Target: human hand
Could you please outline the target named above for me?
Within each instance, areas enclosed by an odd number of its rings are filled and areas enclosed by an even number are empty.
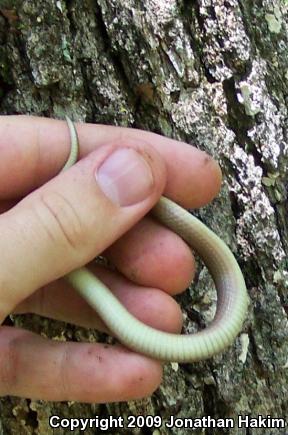
[[[66,122],[23,116],[0,117],[0,146],[1,150],[0,173],[0,253],[0,324],[11,313],[34,313],[91,328],[106,329],[96,314],[61,277],[72,270],[85,264],[104,251],[109,260],[113,262],[119,272],[113,272],[98,265],[88,265],[135,316],[154,327],[170,332],[180,332],[182,319],[180,309],[170,295],[178,293],[187,287],[194,275],[194,261],[190,250],[180,238],[148,216],[142,218],[157,201],[164,190],[164,194],[185,207],[200,207],[212,199],[220,188],[221,176],[218,165],[206,154],[186,144],[143,131],[99,125],[77,124],[80,147],[80,161],[65,173],[59,173],[68,155],[70,140]],[[17,328],[2,326],[0,330],[0,395],[10,395],[49,400],[70,400],[86,402],[104,402],[136,399],[152,393],[161,381],[162,369],[161,363],[118,346],[84,343],[54,342]],[[112,157],[112,168],[108,168],[109,176],[103,174],[103,169],[107,168],[108,156]],[[121,175],[120,161],[125,167],[125,175]],[[119,180],[117,188],[110,179]]]

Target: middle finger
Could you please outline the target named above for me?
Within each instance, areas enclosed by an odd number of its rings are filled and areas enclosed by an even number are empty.
[[[141,321],[153,327],[164,331],[176,333],[181,331],[182,321],[182,314],[178,305],[175,300],[159,289],[146,287],[140,287],[130,282],[118,273],[99,265],[92,264],[88,267],[106,284],[130,313]],[[95,328],[101,331],[107,332],[107,328],[96,313],[78,293],[73,289],[69,285],[66,281],[61,279],[42,288],[37,291],[15,308],[14,313],[33,313],[58,320],[76,324],[88,328]]]

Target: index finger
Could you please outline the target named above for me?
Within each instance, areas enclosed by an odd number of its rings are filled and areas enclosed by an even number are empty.
[[[0,171],[0,200],[16,198],[23,196],[41,185],[56,175],[62,168],[69,153],[70,139],[66,121],[62,121],[45,118],[26,116],[1,116],[0,121],[0,148],[1,152]],[[80,148],[80,159],[101,145],[115,144],[120,147],[127,146],[135,147],[143,143],[151,145],[160,153],[166,164],[168,173],[167,182],[164,194],[183,206],[189,208],[199,207],[207,203],[218,193],[221,183],[221,172],[218,164],[206,153],[188,144],[164,137],[157,134],[135,129],[102,125],[78,123],[76,126],[79,138]]]

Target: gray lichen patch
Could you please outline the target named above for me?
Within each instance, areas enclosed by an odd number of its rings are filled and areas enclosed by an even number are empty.
[[[260,258],[264,259],[267,251],[271,253],[276,263],[284,259],[285,254],[281,242],[279,234],[276,230],[275,219],[275,212],[267,196],[263,191],[262,184],[263,169],[255,164],[253,156],[249,155],[240,147],[235,145],[233,151],[229,150],[229,158],[237,170],[239,181],[234,181],[232,188],[237,197],[237,201],[242,210],[241,216],[237,222],[237,240],[242,249],[244,256],[248,257],[256,255]]]
[[[233,132],[226,127],[225,122],[227,118],[227,108],[224,94],[222,84],[218,83],[211,84],[203,77],[201,84],[197,89],[190,89],[181,93],[177,102],[172,104],[171,116],[177,129],[183,132],[188,138],[190,135],[199,146],[204,148],[217,158],[221,153],[217,153],[218,143],[230,145],[234,137]],[[211,116],[212,112],[214,116],[211,123]]]
[[[238,1],[234,0],[225,1],[223,0],[217,0],[212,2],[209,0],[202,0],[198,2],[199,4],[199,14],[202,20],[201,39],[205,43],[203,47],[203,59],[206,67],[215,80],[222,80],[230,78],[233,74],[234,70],[244,70],[251,54],[251,49],[250,42],[246,34],[244,24],[242,19]]]
[[[238,95],[238,101],[244,105],[246,114],[253,117],[261,113],[260,122],[254,123],[253,128],[248,131],[248,136],[252,139],[253,143],[260,154],[263,162],[269,168],[276,170],[279,166],[279,160],[280,152],[287,153],[288,146],[283,136],[283,127],[285,124],[286,108],[282,105],[277,107],[275,103],[271,98],[265,82],[265,76],[267,73],[267,66],[264,60],[258,59],[253,62],[251,72],[245,80],[239,82],[239,87],[240,91]]]

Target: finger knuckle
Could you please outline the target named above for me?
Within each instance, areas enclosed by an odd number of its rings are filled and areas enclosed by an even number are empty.
[[[58,377],[57,381],[59,388],[60,395],[63,401],[63,398],[67,400],[71,399],[70,394],[70,387],[71,383],[69,382],[68,375],[69,362],[71,355],[71,349],[69,344],[67,344],[63,349],[63,351],[59,366]]]
[[[7,340],[6,341],[4,337],[4,342],[1,343],[0,364],[0,391],[1,395],[12,394],[17,386],[18,380],[19,357],[18,346],[17,344],[19,340],[18,338]],[[1,334],[6,334],[4,330]]]
[[[69,247],[77,250],[83,242],[84,226],[77,210],[69,200],[58,192],[52,192],[48,191],[41,194],[37,213],[40,218],[43,225],[50,238],[55,239],[64,241]]]

